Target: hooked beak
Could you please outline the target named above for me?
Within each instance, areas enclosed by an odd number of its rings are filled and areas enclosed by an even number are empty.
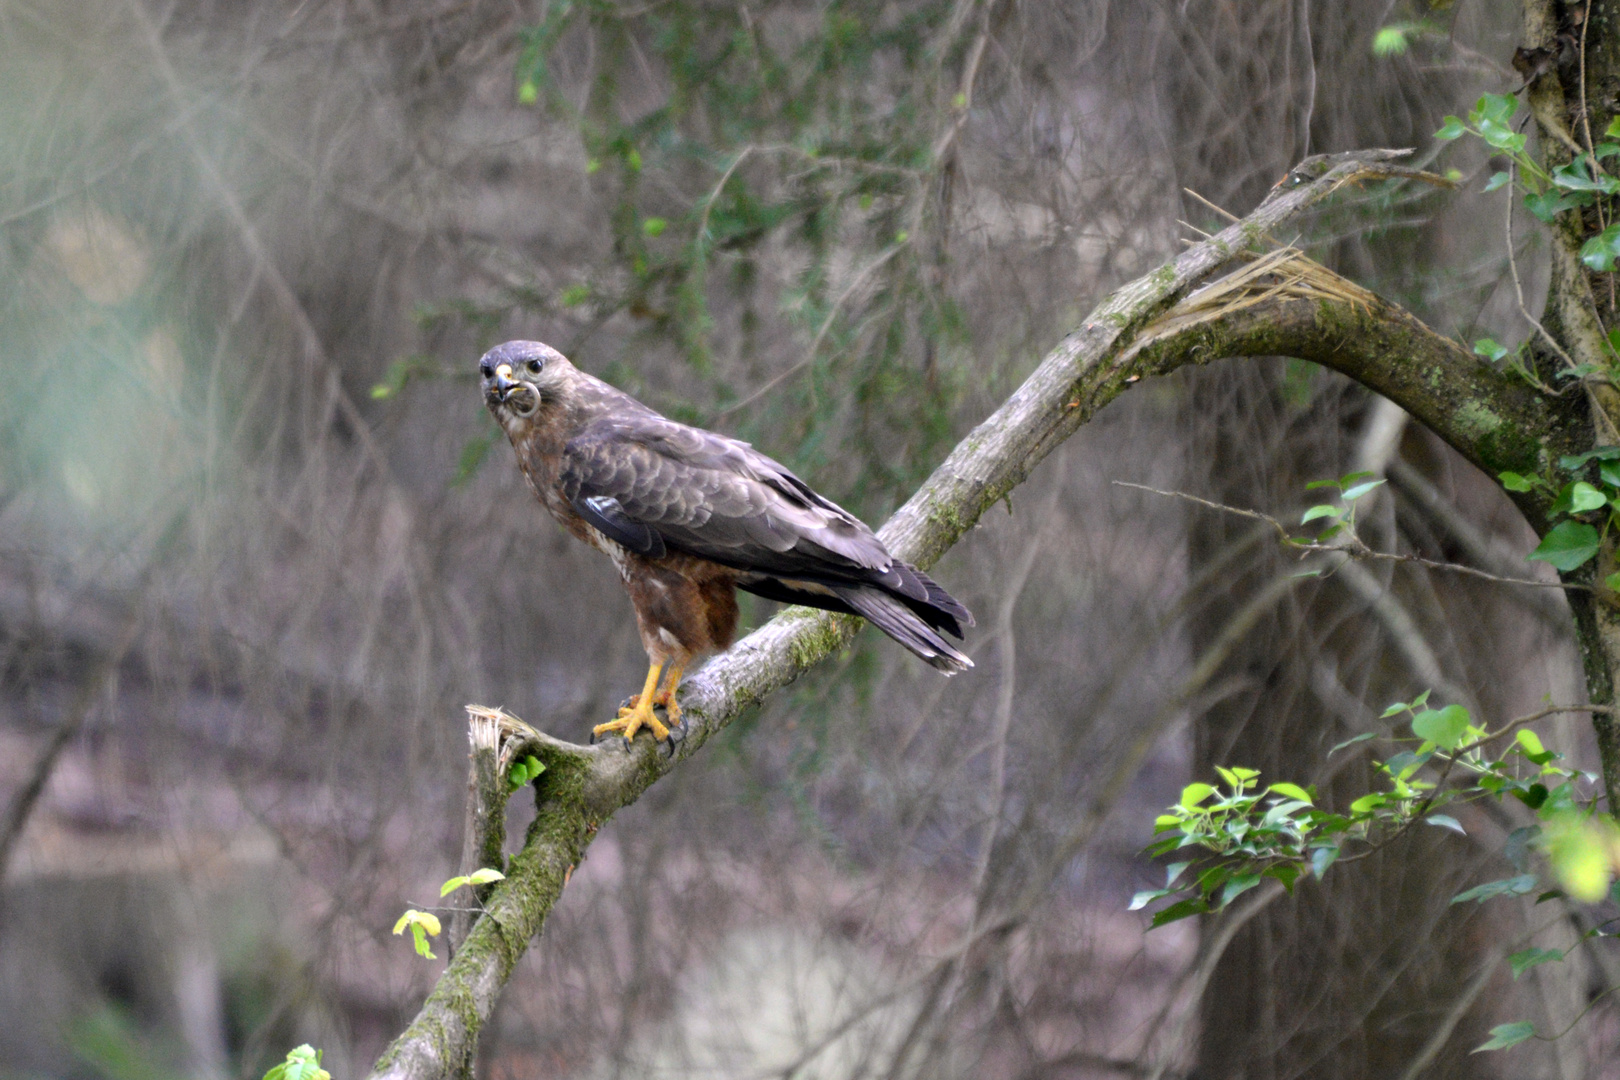
[[[512,379],[513,368],[508,364],[501,364],[496,369],[489,383],[487,394],[493,402],[509,406],[516,413],[520,416],[526,417],[533,413],[539,402],[538,395],[530,385]]]

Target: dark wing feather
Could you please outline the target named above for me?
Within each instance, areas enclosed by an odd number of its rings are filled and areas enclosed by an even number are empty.
[[[649,529],[666,547],[712,560],[735,569],[787,575],[832,573],[858,580],[893,577],[891,586],[920,600],[927,599],[926,587],[893,568],[898,565],[862,522],[814,492],[787,469],[745,443],[669,421],[649,412],[625,412],[597,418],[566,444],[561,479],[564,496],[592,524],[627,547],[645,553],[649,540],[630,526]]]
[[[586,423],[564,448],[560,480],[564,496],[589,523],[626,548],[652,557],[676,550],[738,570],[738,586],[766,597],[864,616],[929,663],[948,672],[961,671],[972,662],[940,638],[939,630],[958,636],[974,622],[968,610],[922,572],[892,557],[866,525],[816,492],[786,468],[743,442],[670,421],[626,398]]]

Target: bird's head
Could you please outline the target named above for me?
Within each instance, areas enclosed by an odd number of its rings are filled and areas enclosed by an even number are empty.
[[[556,350],[542,343],[530,341],[510,341],[490,350],[478,362],[485,403],[498,422],[508,429],[534,422],[546,406],[557,404],[565,394],[574,370],[571,364]]]

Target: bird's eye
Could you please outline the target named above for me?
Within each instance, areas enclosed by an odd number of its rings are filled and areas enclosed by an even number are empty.
[[[543,367],[543,361],[540,359],[532,359],[527,362],[526,366],[529,372],[536,374],[540,373]]]

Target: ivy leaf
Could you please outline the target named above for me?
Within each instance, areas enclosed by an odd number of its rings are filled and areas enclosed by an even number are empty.
[[[1555,188],[1550,188],[1543,193],[1525,195],[1525,205],[1532,214],[1544,223],[1551,223],[1560,211],[1591,203],[1592,195],[1584,193],[1577,194],[1561,191]]]
[[[1454,704],[1439,710],[1426,710],[1415,717],[1412,723],[1413,732],[1419,737],[1445,749],[1454,749],[1461,745],[1470,723],[1470,715],[1464,707]]]
[[[1579,468],[1591,460],[1613,460],[1620,459],[1620,445],[1605,445],[1577,455],[1566,455],[1559,458],[1559,467],[1565,470],[1573,471]]]
[[[1598,531],[1592,526],[1583,522],[1564,521],[1552,529],[1543,539],[1536,549],[1527,556],[1527,561],[1544,561],[1561,571],[1572,571],[1590,560],[1599,551],[1600,543]]]
[[[1526,477],[1516,472],[1504,471],[1499,476],[1504,488],[1510,491],[1527,492],[1534,490],[1535,482],[1532,478]]]
[[[1448,115],[1444,119],[1442,128],[1434,134],[1434,138],[1447,141],[1454,140],[1462,136],[1466,130],[1462,120],[1458,116]]]
[[[1597,509],[1607,504],[1607,497],[1594,486],[1584,481],[1574,483],[1571,495],[1571,505],[1574,512],[1582,512]]]
[[[1534,1025],[1529,1020],[1511,1023],[1499,1025],[1490,1029],[1492,1038],[1472,1051],[1474,1053],[1511,1047],[1534,1036]]]
[[[1583,263],[1590,269],[1602,272],[1609,272],[1615,269],[1616,256],[1620,254],[1620,222],[1606,228],[1599,234],[1587,240],[1580,249],[1580,255]]]
[[[1508,959],[1515,979],[1531,968],[1544,963],[1563,961],[1564,953],[1558,949],[1529,948],[1510,955]]]

